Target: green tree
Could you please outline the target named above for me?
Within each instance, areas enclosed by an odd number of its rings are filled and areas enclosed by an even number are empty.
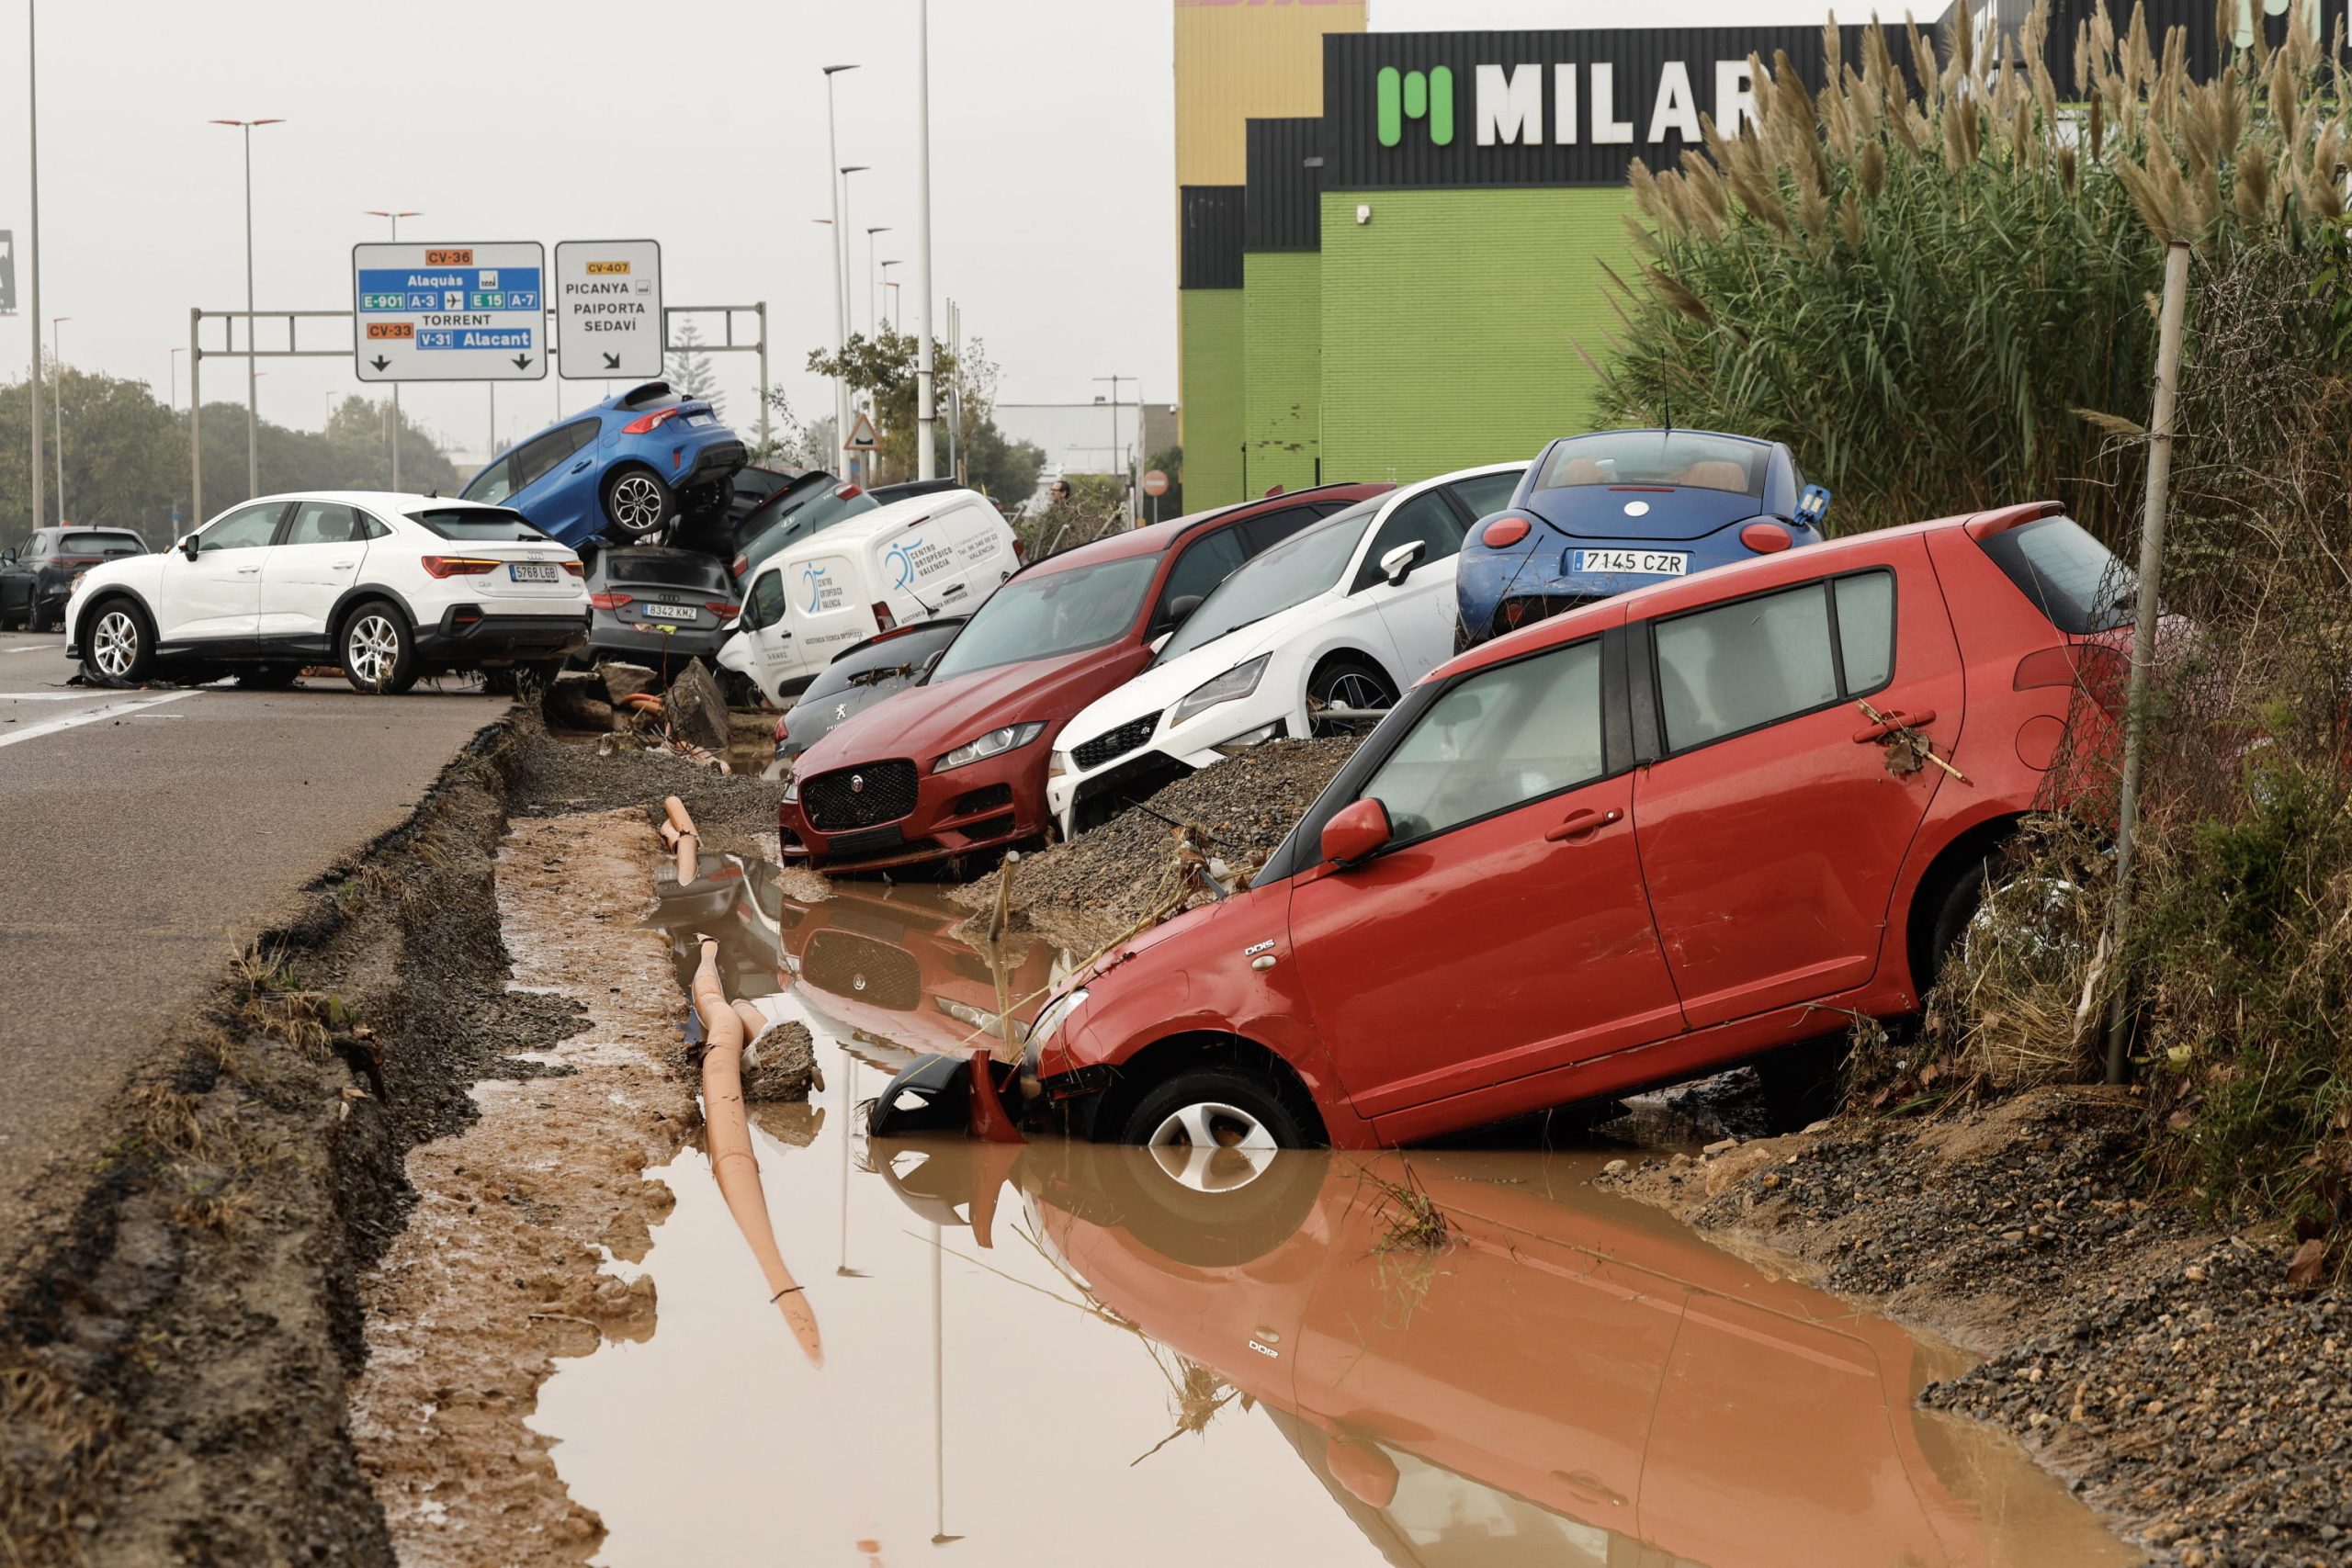
[[[702,349],[700,333],[691,317],[682,323],[678,332],[679,344],[667,356],[667,378],[673,390],[690,398],[709,401],[716,411],[724,415],[724,396],[717,390],[717,377],[707,353]]]
[[[960,418],[954,445],[966,481],[1009,509],[1025,501],[1034,491],[1046,457],[1035,444],[1010,442],[995,425],[992,416],[997,371],[977,339],[961,358],[935,338],[933,347],[939,463],[944,472],[948,457],[948,422],[960,402]],[[917,470],[919,340],[886,326],[875,339],[854,333],[840,355],[812,350],[807,368],[822,377],[844,376],[852,390],[869,395],[876,412],[879,441],[877,469],[884,482],[914,478]]]

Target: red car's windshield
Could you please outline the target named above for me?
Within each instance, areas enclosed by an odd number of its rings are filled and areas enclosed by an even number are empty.
[[[1152,553],[1016,577],[989,596],[943,654],[929,677],[933,683],[969,671],[1081,650],[1112,642],[1135,624],[1161,562],[1161,554]]]

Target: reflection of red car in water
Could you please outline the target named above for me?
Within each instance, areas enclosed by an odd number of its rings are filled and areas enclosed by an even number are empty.
[[[1334,1498],[1393,1563],[1500,1563],[1861,1565],[2134,1560],[2020,1455],[1988,1464],[1966,1427],[1911,1408],[1922,1371],[1909,1336],[1815,1291],[1769,1279],[1647,1208],[1589,1193],[1566,1201],[1548,1195],[1537,1155],[1414,1156],[1408,1168],[1454,1231],[1440,1251],[1384,1249],[1389,1187],[1408,1171],[1404,1159],[1225,1149],[1210,1167],[1175,1165],[1173,1153],[1053,1143],[1028,1145],[900,1145],[889,1168],[926,1218],[955,1220],[941,1201],[963,1198],[984,1242],[1012,1227],[992,1223],[998,1180],[1008,1174],[1027,1201],[1034,1232],[1100,1307],[1264,1406]],[[909,1173],[914,1149],[933,1161]]]
[[[804,906],[783,939],[783,983],[797,987],[810,1007],[849,1030],[916,1052],[937,1052],[963,1056],[997,1035],[1000,1009],[1016,1012],[1009,1032],[1017,1041],[1023,1017],[1034,1010],[1043,991],[1057,979],[1061,950],[1036,942],[1011,950],[1001,978],[983,953],[952,933],[971,911],[948,905],[927,890],[840,882],[830,898]]]

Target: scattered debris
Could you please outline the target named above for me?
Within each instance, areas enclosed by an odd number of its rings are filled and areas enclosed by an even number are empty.
[[[728,705],[717,682],[707,666],[698,660],[690,660],[664,694],[661,706],[673,739],[715,756],[728,749],[730,732]]]

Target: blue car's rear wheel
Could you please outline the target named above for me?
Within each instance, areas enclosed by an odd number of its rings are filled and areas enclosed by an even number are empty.
[[[607,524],[613,531],[631,538],[645,538],[657,534],[668,526],[677,513],[675,494],[657,474],[640,466],[621,468],[606,480],[604,490],[604,513]]]

